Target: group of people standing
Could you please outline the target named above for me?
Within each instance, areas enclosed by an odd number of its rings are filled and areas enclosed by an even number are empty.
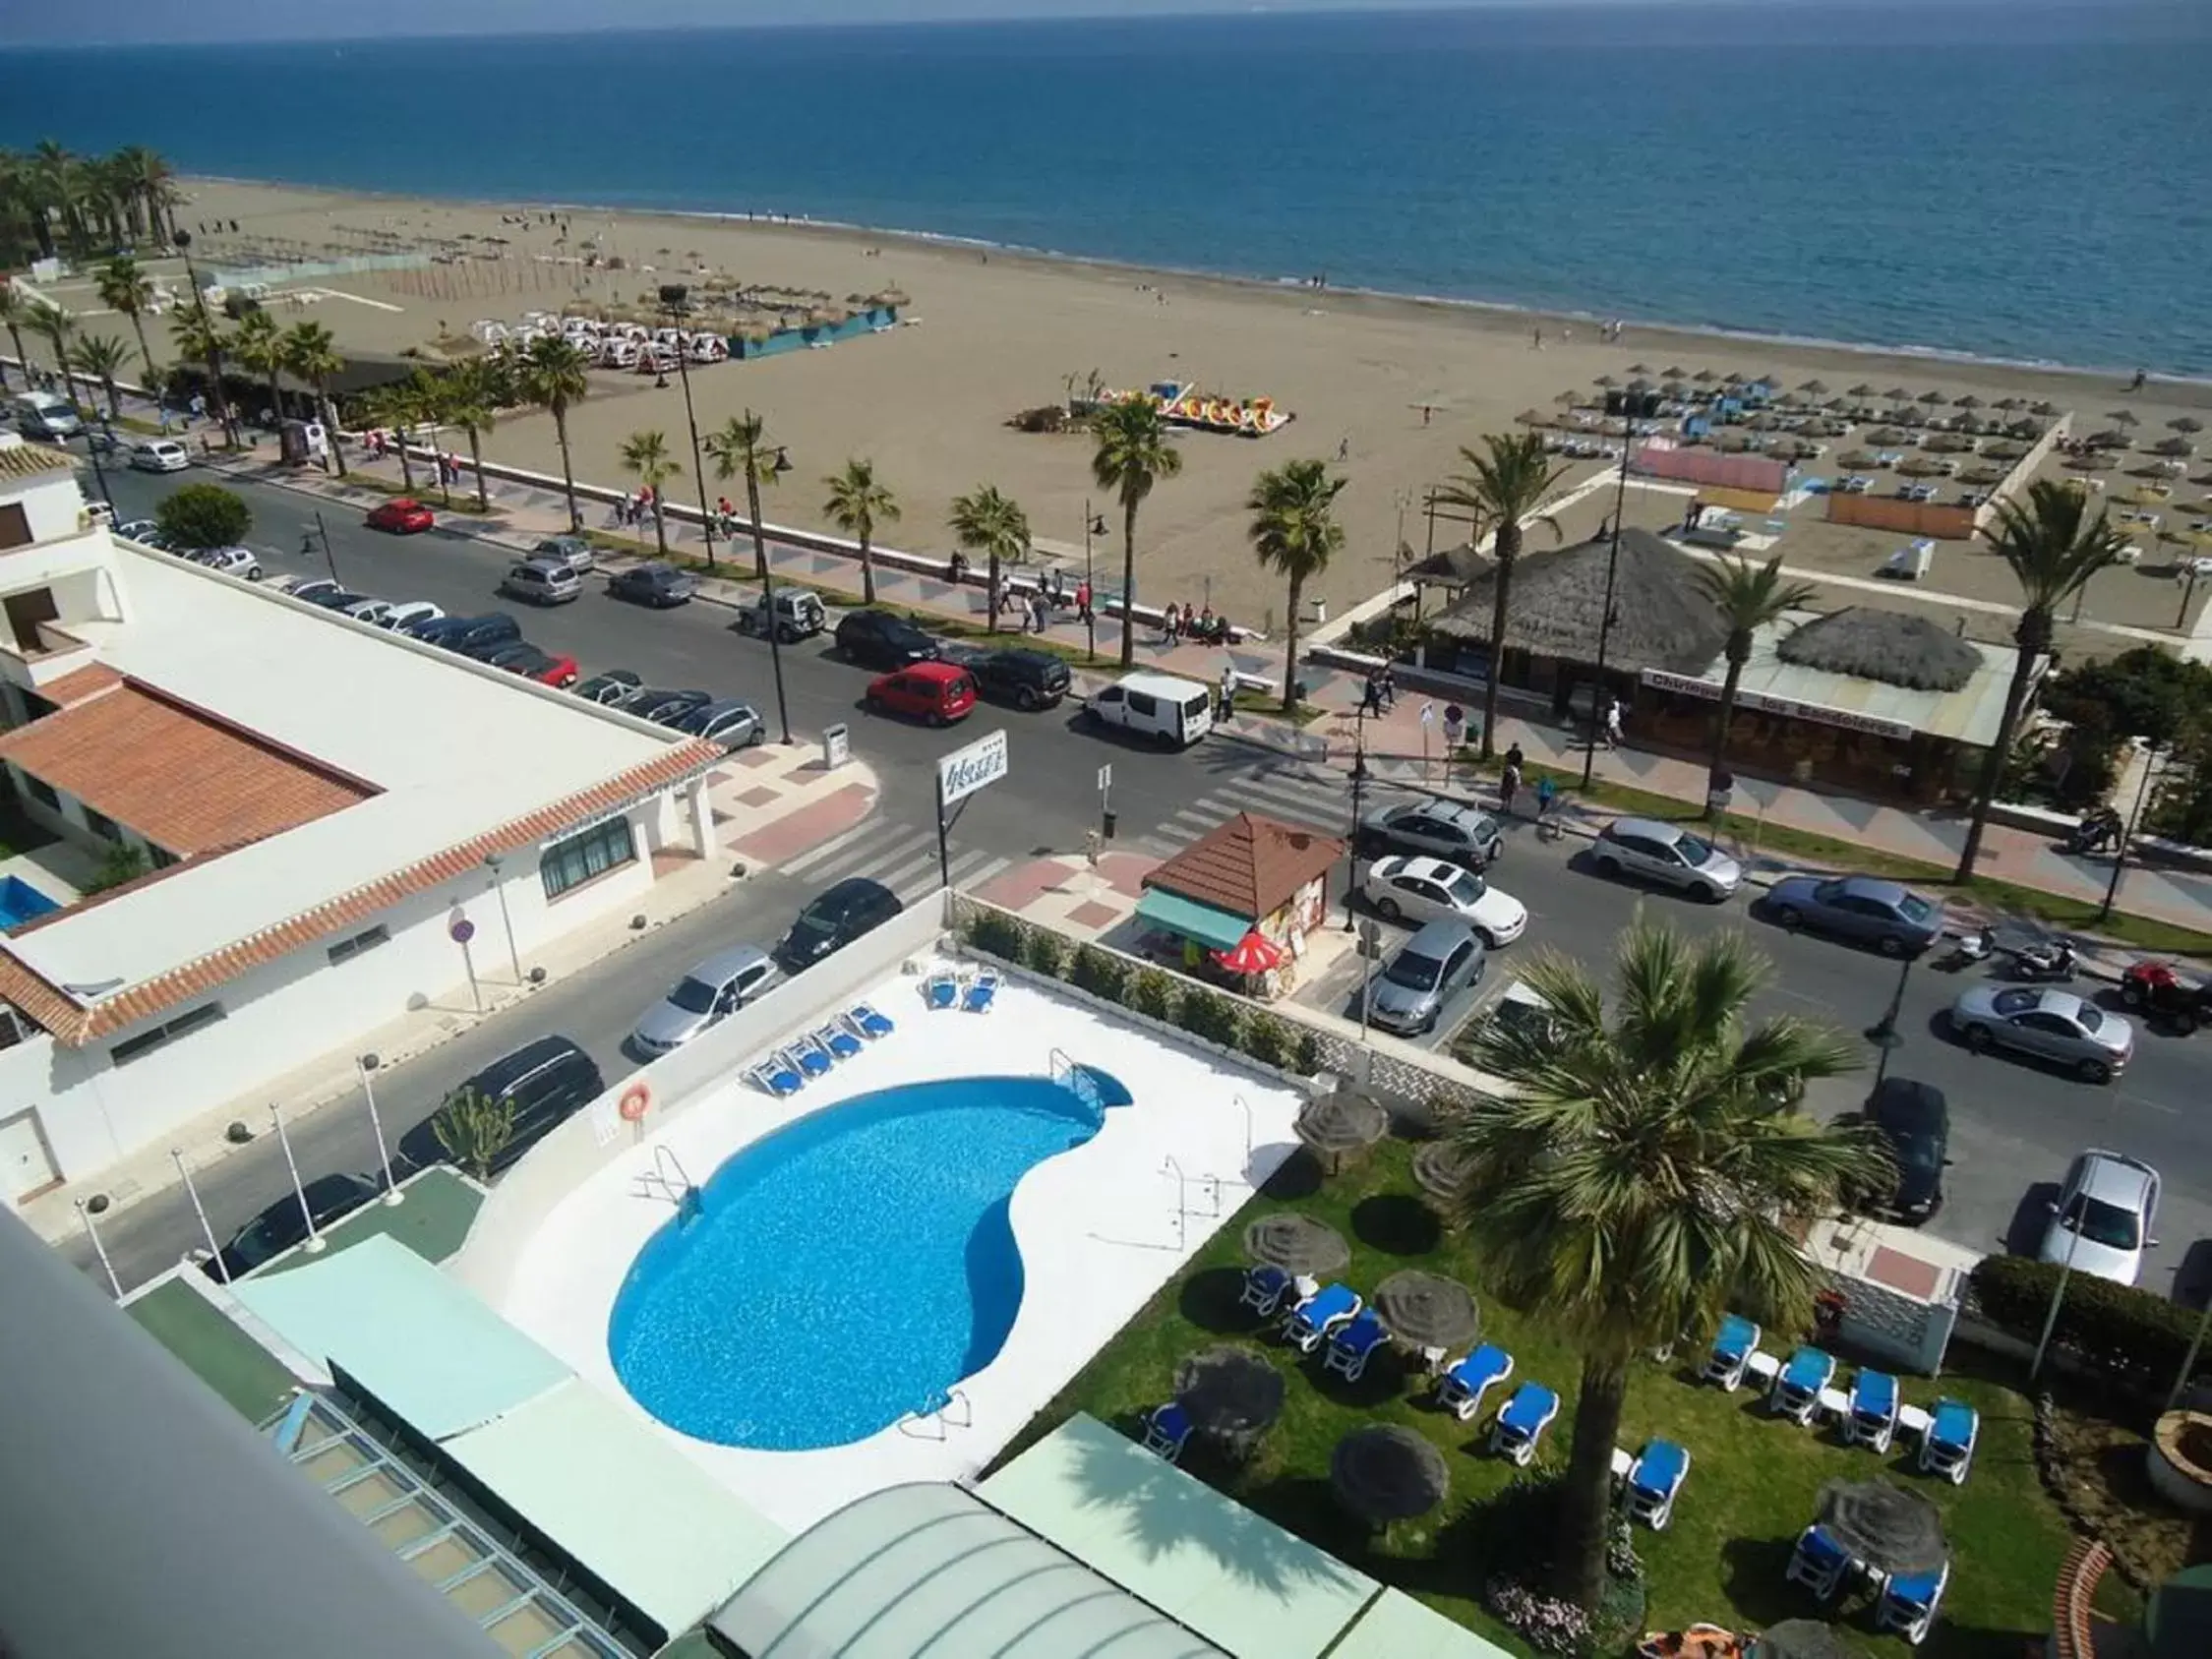
[[[1171,645],[1187,641],[1205,644],[1226,644],[1230,642],[1231,628],[1226,615],[1217,616],[1210,604],[1197,608],[1169,603],[1163,615],[1163,632],[1165,643]]]

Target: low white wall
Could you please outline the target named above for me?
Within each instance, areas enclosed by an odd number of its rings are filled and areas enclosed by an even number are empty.
[[[586,1177],[616,1159],[666,1122],[714,1096],[766,1050],[834,1017],[908,959],[934,952],[944,929],[940,905],[925,901],[729,1017],[678,1051],[615,1081],[595,1101],[543,1139],[506,1173],[478,1213],[462,1249],[445,1267],[489,1306],[503,1306],[511,1288],[518,1261],[548,1215]],[[652,1094],[647,1115],[632,1129],[618,1115],[621,1097],[637,1082]]]

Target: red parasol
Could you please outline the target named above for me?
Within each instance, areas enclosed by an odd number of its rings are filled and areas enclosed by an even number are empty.
[[[1255,929],[1248,932],[1232,950],[1213,952],[1213,960],[1229,973],[1245,976],[1264,974],[1276,968],[1283,959],[1282,949]]]

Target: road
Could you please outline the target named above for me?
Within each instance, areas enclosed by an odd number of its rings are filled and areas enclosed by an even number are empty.
[[[2167,1293],[2196,1241],[2212,1241],[2212,1121],[2198,1106],[2212,1081],[2212,1033],[2189,1040],[2144,1032],[2133,1067],[2113,1087],[2093,1088],[2010,1058],[1972,1055],[1945,1036],[1941,1015],[1961,987],[1959,978],[1923,965],[1906,975],[1891,1071],[1940,1086],[1950,1098],[1953,1124],[1948,1201],[1931,1230],[1980,1251],[2032,1242],[2046,1201],[2075,1152],[2096,1144],[2142,1155],[2162,1170],[2167,1192],[2143,1285]],[[450,1083],[528,1037],[558,1029],[581,1041],[613,1074],[621,1035],[674,975],[712,946],[739,937],[770,942],[807,893],[835,874],[895,872],[894,886],[925,890],[934,863],[930,761],[967,739],[867,715],[858,700],[866,676],[831,657],[820,639],[783,653],[793,729],[807,741],[831,721],[848,722],[855,751],[874,766],[885,787],[881,812],[840,851],[748,880],[739,891],[389,1076],[378,1090],[391,1135],[429,1112]],[[972,799],[953,835],[957,854],[1006,859],[1078,850],[1098,821],[1097,767],[1110,760],[1122,843],[1166,853],[1247,807],[1340,831],[1350,815],[1345,783],[1229,741],[1169,755],[1076,731],[1068,709],[1039,715],[991,711],[969,723],[975,734],[1002,724],[1010,732],[1011,776]],[[1493,879],[1531,910],[1528,935],[1499,956],[1489,977],[1503,983],[1518,956],[1548,947],[1598,963],[1639,902],[1694,932],[1742,925],[1772,961],[1776,975],[1758,1011],[1794,1012],[1859,1031],[1879,1018],[1899,986],[1898,965],[1844,945],[1783,932],[1753,918],[1743,897],[1718,908],[1626,888],[1588,871],[1578,841],[1540,842],[1518,823]],[[698,686],[774,707],[767,646],[735,631],[730,611],[702,604],[652,614],[609,600],[592,584],[584,601],[521,620],[531,639],[575,656],[586,673],[624,666],[658,683]],[[443,532],[402,539],[379,536],[325,507],[338,569],[348,585],[390,598],[426,598],[454,613],[505,607],[492,596],[507,554]],[[117,1215],[104,1231],[127,1284],[170,1263],[199,1233],[179,1195],[161,1195]],[[283,1193],[282,1163],[258,1147],[219,1164],[206,1192],[213,1224],[224,1233]],[[303,1123],[297,1143],[310,1171],[374,1167],[366,1112],[339,1108]],[[315,511],[312,500],[265,486],[242,487],[257,515],[254,547],[298,550]],[[111,472],[114,500],[122,517],[142,516],[179,479]],[[1864,1078],[1823,1086],[1812,1104],[1840,1113],[1863,1099]],[[321,567],[292,552],[277,554],[282,569]]]

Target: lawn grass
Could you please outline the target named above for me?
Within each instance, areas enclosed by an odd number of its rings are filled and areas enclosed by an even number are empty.
[[[280,1407],[297,1384],[287,1369],[188,1284],[172,1280],[133,1300],[124,1311],[246,1419],[259,1424]]]
[[[1910,1472],[1916,1445],[1881,1457],[1767,1417],[1752,1390],[1731,1394],[1691,1381],[1699,1355],[1640,1368],[1632,1383],[1622,1439],[1630,1450],[1658,1434],[1689,1447],[1694,1465],[1668,1530],[1635,1534],[1648,1572],[1647,1628],[1678,1628],[1703,1619],[1746,1630],[1822,1611],[1782,1571],[1825,1479],[1884,1475],[1934,1499],[1946,1512],[1955,1565],[1942,1617],[1924,1651],[1941,1659],[2015,1659],[2026,1639],[2047,1631],[2052,1584],[2071,1534],[2039,1482],[2032,1445],[2032,1403],[1964,1349],[1943,1383],[1906,1378],[1905,1398],[1925,1406],[1941,1392],[1969,1398],[1984,1415],[1977,1464],[1963,1489]],[[1252,1463],[1239,1470],[1199,1457],[1185,1465],[1269,1518],[1516,1651],[1528,1651],[1477,1606],[1478,1588],[1502,1542],[1488,1505],[1515,1471],[1480,1449],[1499,1392],[1472,1426],[1429,1408],[1427,1384],[1415,1384],[1396,1362],[1379,1358],[1359,1385],[1348,1387],[1266,1336],[1252,1340],[1288,1378],[1287,1406]],[[1539,1452],[1537,1468],[1558,1471],[1570,1448],[1578,1367],[1572,1350],[1540,1320],[1490,1297],[1463,1240],[1438,1228],[1410,1182],[1410,1146],[1387,1141],[1362,1164],[1318,1186],[1302,1156],[1296,1159],[1030,1424],[1006,1457],[1082,1409],[1129,1432],[1143,1410],[1168,1397],[1175,1362],[1194,1349],[1256,1330],[1237,1310],[1243,1224],[1268,1210],[1296,1208],[1337,1227],[1353,1249],[1345,1281],[1367,1294],[1391,1272],[1409,1265],[1456,1276],[1477,1291],[1485,1337],[1516,1355],[1516,1381],[1538,1380],[1560,1391],[1564,1404]],[[1453,1494],[1439,1512],[1372,1539],[1343,1518],[1328,1490],[1329,1452],[1346,1431],[1373,1422],[1399,1423],[1428,1437],[1446,1453]],[[1869,1598],[1853,1595],[1836,1604],[1851,1640],[1879,1659],[1901,1659],[1912,1650],[1894,1636],[1875,1637]],[[1768,1351],[1788,1343],[1770,1333]]]

